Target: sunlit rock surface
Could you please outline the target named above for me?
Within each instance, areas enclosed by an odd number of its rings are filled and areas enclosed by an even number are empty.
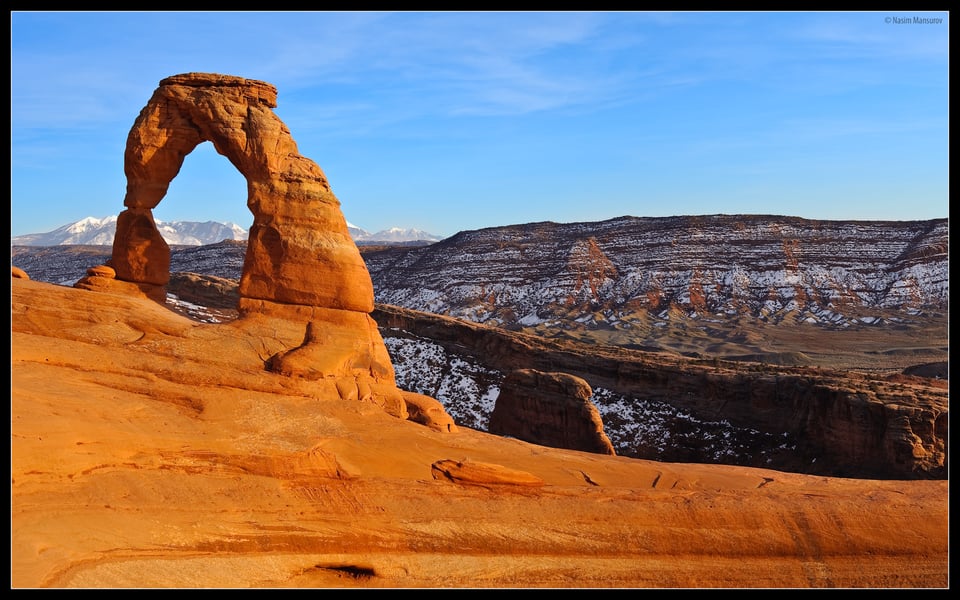
[[[552,448],[463,428],[455,434],[394,417],[369,401],[343,402],[336,387],[264,370],[262,361],[301,340],[269,323],[244,320],[212,325],[190,320],[151,300],[12,278],[11,493],[11,584],[13,588],[274,587],[654,587],[877,587],[945,587],[949,584],[948,482],[831,478],[744,467],[659,462]]]

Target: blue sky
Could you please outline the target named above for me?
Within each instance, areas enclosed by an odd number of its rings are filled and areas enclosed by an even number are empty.
[[[163,77],[186,72],[216,72],[266,81],[278,87],[277,114],[289,128],[300,152],[323,168],[349,222],[373,232],[398,225],[447,236],[462,230],[539,221],[597,221],[625,215],[774,214],[820,219],[909,220],[948,217],[948,13],[880,12],[652,12],[11,12],[11,235],[45,232],[87,216],[104,217],[124,210],[123,156],[127,133]],[[206,142],[189,155],[154,214],[158,220],[230,221],[249,228],[245,180]],[[941,18],[941,23],[918,23],[913,17]]]

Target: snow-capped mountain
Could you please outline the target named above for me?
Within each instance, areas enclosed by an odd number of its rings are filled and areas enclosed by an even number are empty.
[[[112,245],[116,229],[117,215],[101,218],[87,217],[76,222],[65,225],[49,232],[23,235],[12,238],[12,245],[35,246],[79,245]],[[247,240],[248,231],[235,224],[211,221],[203,222],[179,221],[162,221],[157,220],[156,224],[160,233],[167,243],[173,245],[204,245],[216,243],[225,240]]]
[[[371,233],[348,222],[348,229],[354,241],[359,242],[387,242],[396,243],[420,241],[434,242],[439,241],[443,238],[415,228],[405,228],[394,227],[382,230],[375,233]]]
[[[205,245],[219,242],[225,240],[245,240],[249,237],[247,230],[233,223],[223,223],[210,221],[204,222],[175,221],[169,222],[156,221],[158,229],[168,244],[179,245]]]
[[[94,245],[112,245],[116,229],[117,215],[101,218],[87,217],[76,222],[65,225],[49,232],[20,235],[12,238],[12,245],[23,246]],[[160,233],[169,245],[204,245],[213,244],[226,240],[247,240],[249,231],[233,223],[225,222],[161,221],[157,219],[156,223]],[[438,241],[442,238],[417,229],[392,228],[372,233],[348,222],[348,230],[353,240],[359,242],[387,242]]]
[[[371,235],[369,232],[353,224],[348,221],[347,224],[349,233],[351,237],[355,241],[367,238]]]
[[[88,217],[45,233],[35,233],[12,237],[12,245],[33,246],[78,245],[112,245],[115,233],[117,216],[113,215],[104,218]]]

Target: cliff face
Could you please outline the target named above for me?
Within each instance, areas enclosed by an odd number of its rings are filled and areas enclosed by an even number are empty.
[[[623,217],[603,222],[560,224],[546,222],[466,231],[427,247],[391,249],[364,253],[378,302],[512,328],[613,328],[643,338],[646,330],[669,319],[671,310],[703,319],[749,316],[772,322],[802,322],[836,327],[876,317],[870,311],[884,310],[904,318],[921,310],[946,307],[948,299],[948,224],[946,219],[902,222],[820,221],[778,216],[714,215],[658,218]]]
[[[669,461],[722,462],[825,475],[866,478],[947,478],[946,448],[948,433],[948,390],[937,381],[919,377],[874,375],[820,369],[696,359],[671,354],[645,352],[616,347],[562,342],[380,304],[373,314],[382,331],[398,373],[398,385],[409,385],[426,378],[406,378],[404,372],[414,360],[410,344],[419,341],[442,349],[442,359],[425,367],[440,372],[458,365],[460,381],[474,373],[473,397],[492,396],[513,368],[567,373],[584,379],[593,389],[604,423],[618,454]],[[645,408],[672,413],[660,419],[659,439],[632,440],[629,433],[643,426]],[[740,448],[718,453],[702,423],[726,424],[720,434],[740,436]],[[417,390],[437,396],[457,419],[459,412],[449,386],[437,384],[432,390]],[[418,353],[415,361],[430,362],[430,353]],[[489,415],[489,406],[477,408]]]

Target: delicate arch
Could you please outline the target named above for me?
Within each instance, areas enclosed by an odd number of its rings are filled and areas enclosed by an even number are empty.
[[[265,82],[218,74],[189,73],[163,79],[146,106],[142,109],[128,136],[124,159],[127,188],[124,203],[126,209],[119,215],[111,260],[118,279],[146,286],[164,287],[169,280],[170,250],[157,229],[152,211],[161,201],[189,153],[201,143],[210,140],[218,153],[226,157],[247,180],[247,204],[254,217],[239,288],[240,298],[281,303],[369,312],[373,311],[373,283],[357,247],[351,239],[339,203],[319,165],[300,155],[287,126],[271,111],[276,105],[277,88]]]

